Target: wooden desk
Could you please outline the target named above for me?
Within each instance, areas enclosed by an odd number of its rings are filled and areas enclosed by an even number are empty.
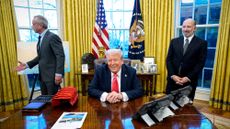
[[[157,73],[137,73],[137,77],[139,78],[144,89],[145,95],[149,95],[151,96],[156,91],[153,91],[154,86],[156,86],[157,75],[160,75]],[[94,73],[95,72],[90,71],[92,72],[86,73],[77,73],[77,75],[81,75],[82,92],[82,94],[85,96],[87,92],[87,88],[88,86],[87,84],[93,79]]]
[[[41,112],[37,113],[23,113],[19,111],[11,116],[6,120],[4,122],[0,122],[0,128],[3,129],[32,129],[30,128],[37,129],[46,129],[46,128],[50,129],[63,112],[88,112],[87,116],[81,129],[104,129],[108,128],[113,129],[139,129],[143,128],[164,129],[177,129],[200,128],[216,128],[207,118],[198,112],[194,106],[190,105],[186,105],[185,107],[173,112],[177,115],[165,118],[162,122],[156,124],[149,128],[143,121],[132,120],[133,115],[143,103],[148,101],[148,96],[143,97],[138,99],[127,102],[123,102],[115,104],[102,103],[98,100],[91,98],[87,96],[79,96],[78,102],[73,106],[67,105],[60,107],[52,107],[51,105],[47,105]]]

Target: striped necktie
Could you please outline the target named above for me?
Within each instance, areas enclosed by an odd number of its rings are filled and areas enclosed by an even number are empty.
[[[118,93],[119,91],[119,89],[117,77],[118,76],[115,72],[115,74],[113,74],[112,87],[112,91],[114,91]]]
[[[38,37],[37,48],[38,53],[40,50],[40,44],[41,36]]]
[[[186,38],[185,43],[183,47],[183,53],[184,55],[187,49],[189,44],[189,40],[187,39]]]

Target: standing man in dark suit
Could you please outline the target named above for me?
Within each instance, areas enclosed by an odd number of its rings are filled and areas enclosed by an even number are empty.
[[[56,94],[56,93],[60,87],[60,84],[64,75],[64,63],[65,57],[61,39],[55,34],[49,31],[48,28],[48,22],[46,18],[40,15],[34,16],[34,17],[32,21],[32,27],[35,32],[39,34],[39,37],[37,47],[37,57],[36,57],[32,60],[26,63],[18,62],[21,64],[15,68],[18,72],[27,68],[31,68],[38,64],[39,68],[39,76],[41,91],[42,95],[52,95]]]
[[[107,101],[110,103],[116,103],[122,101],[126,101],[137,98],[143,95],[143,90],[139,80],[136,75],[136,70],[131,67],[124,64],[123,65],[123,60],[122,51],[119,49],[109,49],[106,53],[107,64],[103,64],[103,65],[98,67],[95,71],[94,77],[90,84],[89,85],[88,90],[88,94],[93,97],[95,97],[101,101],[103,102]]]
[[[183,36],[176,38],[171,40],[170,44],[166,61],[167,67],[168,72],[166,93],[169,94],[171,91],[176,90],[185,86],[190,85],[191,85],[192,89],[192,91],[189,96],[189,97],[192,101],[194,98],[198,80],[198,76],[204,66],[207,54],[207,42],[195,36],[194,33],[196,29],[196,24],[194,20],[192,19],[186,19],[183,23],[182,28]]]

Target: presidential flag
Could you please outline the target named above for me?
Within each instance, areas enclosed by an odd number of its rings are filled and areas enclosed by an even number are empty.
[[[97,58],[98,58],[102,55],[104,55],[104,50],[108,50],[109,48],[109,39],[108,28],[106,20],[105,12],[103,2],[103,0],[98,0],[97,3],[97,13],[96,20],[93,32],[93,36],[92,51],[93,55]]]
[[[130,35],[129,40],[131,44],[130,43],[129,48],[128,57],[131,59],[138,59],[142,61],[145,54],[144,45],[144,37],[145,33],[144,30],[144,26],[143,22],[140,8],[140,4],[139,0],[135,0],[133,10],[131,22],[130,27]]]

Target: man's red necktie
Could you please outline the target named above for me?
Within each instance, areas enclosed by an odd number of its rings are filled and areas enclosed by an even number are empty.
[[[114,91],[118,93],[119,91],[119,89],[117,77],[118,76],[115,72],[115,74],[113,74],[112,87],[112,91]]]

